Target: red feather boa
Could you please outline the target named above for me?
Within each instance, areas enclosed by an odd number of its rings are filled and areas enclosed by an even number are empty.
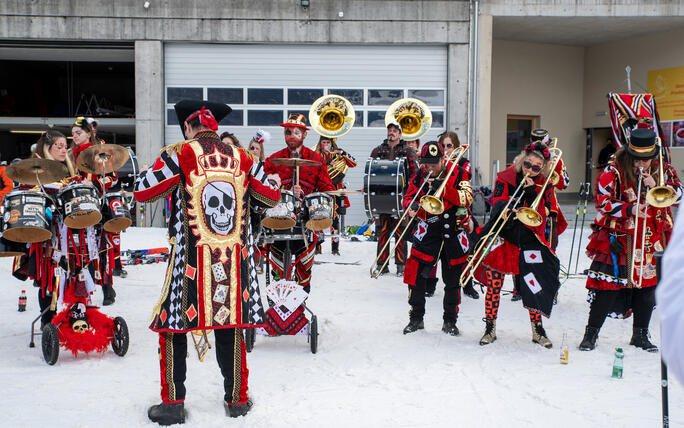
[[[85,333],[78,333],[73,330],[71,326],[69,313],[70,307],[62,311],[53,318],[52,323],[57,326],[59,331],[60,345],[72,352],[75,358],[79,350],[87,354],[93,351],[100,352],[105,352],[113,339],[114,324],[113,319],[102,313],[95,307],[88,307],[86,310],[86,319],[90,328]]]

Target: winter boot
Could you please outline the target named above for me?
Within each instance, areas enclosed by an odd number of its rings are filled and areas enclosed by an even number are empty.
[[[247,402],[240,404],[230,404],[224,402],[224,406],[226,415],[230,417],[235,418],[246,415],[249,412],[253,405],[252,399],[248,399]]]
[[[541,321],[536,323],[532,322],[531,324],[532,330],[532,341],[541,345],[548,349],[552,347],[552,342],[549,340],[543,327]]]
[[[403,334],[413,333],[414,332],[421,329],[424,329],[424,323],[422,319],[410,319],[409,323],[403,330]]]
[[[458,336],[459,334],[459,330],[456,325],[456,321],[452,320],[444,320],[443,324],[442,329],[443,332],[452,336]]]
[[[473,299],[479,299],[479,294],[475,288],[474,289],[473,283],[471,280],[463,289],[463,294]]]
[[[630,345],[633,345],[649,352],[658,352],[658,347],[649,341],[649,333],[648,328],[641,328],[633,327],[633,335],[630,341]]]
[[[337,241],[333,239],[331,245],[331,251],[333,255],[340,255],[339,248],[339,241]]]
[[[404,272],[405,265],[403,264],[398,264],[396,265],[397,271],[397,276],[403,276]]]
[[[479,345],[485,345],[490,344],[497,339],[496,334],[496,319],[489,319],[485,318],[484,320],[486,324],[485,332],[480,340]]]
[[[118,266],[113,269],[112,274],[114,276],[125,278],[127,277],[127,271],[122,268],[123,267]]]
[[[166,404],[162,402],[162,403],[153,406],[148,409],[148,418],[152,421],[162,425],[183,424],[185,421],[184,403]]]
[[[584,336],[578,348],[583,351],[589,351],[595,349],[597,339],[598,339],[599,328],[592,327],[587,325]]]
[[[106,284],[102,286],[103,294],[103,306],[105,306],[112,305],[115,301],[116,293],[113,288],[111,284]]]

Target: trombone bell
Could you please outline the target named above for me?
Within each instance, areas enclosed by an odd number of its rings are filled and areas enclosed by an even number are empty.
[[[444,209],[444,205],[442,200],[434,196],[430,195],[426,195],[421,198],[421,205],[424,210],[433,215],[439,215],[443,213]]]
[[[523,207],[518,210],[516,217],[518,220],[527,226],[532,227],[536,227],[542,224],[542,220],[541,217],[537,211],[531,208],[527,207]]]
[[[649,205],[659,208],[669,207],[675,203],[677,198],[676,194],[672,188],[665,186],[659,186],[653,188],[649,190],[646,196],[646,199]]]

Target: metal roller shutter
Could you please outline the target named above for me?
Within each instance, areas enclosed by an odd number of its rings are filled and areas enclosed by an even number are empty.
[[[422,138],[422,142],[434,139],[443,131],[446,120],[447,51],[444,46],[276,45],[188,44],[167,43],[165,47],[165,79],[167,108],[166,145],[183,139],[173,113],[173,102],[185,96],[200,96],[206,99],[225,100],[235,111],[230,124],[222,125],[219,132],[230,130],[246,145],[258,128],[267,129],[273,137],[266,150],[267,155],[284,147],[282,128],[277,125],[286,118],[289,111],[308,111],[311,103],[307,98],[338,89],[354,90],[359,97],[352,101],[357,114],[355,128],[338,140],[338,145],[356,157],[359,167],[350,170],[345,180],[350,189],[360,189],[363,184],[363,167],[372,148],[381,143],[387,134],[381,119],[387,107],[394,99],[409,96],[420,98],[428,103],[436,119],[431,130]],[[346,225],[363,224],[366,220],[361,196],[350,197],[351,206],[346,217]],[[310,130],[304,145],[311,148],[317,143],[319,135]],[[255,121],[271,125],[254,125]]]

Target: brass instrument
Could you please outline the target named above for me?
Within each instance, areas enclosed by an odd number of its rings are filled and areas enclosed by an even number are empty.
[[[479,239],[478,243],[471,255],[467,264],[464,268],[459,279],[461,286],[465,286],[473,278],[475,273],[481,264],[485,259],[489,253],[491,247],[498,239],[502,229],[507,222],[510,216],[509,209],[514,210],[520,202],[520,198],[525,181],[529,174],[526,174],[502,210],[500,214],[492,224],[489,231],[486,235]]]
[[[450,159],[457,150],[461,150],[460,151],[456,158],[452,162],[451,166],[443,180],[439,188],[435,191],[434,195],[424,195],[420,200],[421,207],[427,212],[434,215],[438,215],[444,212],[444,204],[441,197],[448,180],[453,172],[458,163],[468,149],[469,145],[463,145],[455,149],[451,154]]]
[[[521,207],[516,214],[516,218],[525,225],[531,227],[536,227],[542,224],[542,221],[541,217],[537,211],[537,208],[543,196],[545,190],[550,181],[553,174],[549,174],[546,180],[540,189],[537,196],[530,207]],[[549,149],[550,151],[557,152],[557,156],[552,161],[551,171],[554,170],[562,155],[562,151],[559,149],[554,147]]]
[[[372,278],[377,279],[391,258],[389,255],[382,266],[377,267],[378,261],[380,257],[390,243],[391,239],[389,239],[382,248],[372,265],[371,264],[370,273]],[[411,218],[404,227],[403,231],[395,241],[395,245],[390,252],[390,254],[394,252],[413,222],[413,218]],[[428,183],[428,179],[431,175],[431,171],[423,182],[413,198],[408,205],[410,208],[422,191],[423,187]],[[394,235],[397,230],[408,213],[408,208],[401,217],[393,230],[390,234],[390,237]],[[463,146],[458,158],[454,163],[457,164],[461,157],[465,152],[468,146]],[[454,150],[446,161],[451,161],[457,150]],[[437,198],[436,200],[442,207],[442,211],[439,212],[440,214],[443,210],[443,203],[441,199]],[[421,199],[421,206],[424,210],[423,200],[428,195],[424,195]],[[444,187],[444,183],[446,183],[447,175],[440,189]],[[453,164],[452,167],[448,174],[451,174],[453,170]],[[428,205],[431,203],[425,203]],[[426,211],[432,213],[426,209]]]
[[[201,363],[204,359],[208,351],[212,347],[207,336],[207,332],[210,330],[192,330],[191,335],[192,339],[197,352],[198,358]],[[197,335],[198,339],[195,339]]]
[[[329,95],[318,98],[314,101],[309,111],[309,120],[313,129],[318,133],[323,136],[331,138],[337,138],[345,134],[351,130],[355,121],[355,113],[352,104],[344,97],[337,95]]]
[[[659,137],[657,137],[657,141],[659,149],[659,177],[658,186],[652,188],[647,192],[646,197],[648,204],[658,208],[662,208],[669,207],[676,202],[677,198],[676,192],[672,188],[665,185],[664,174],[664,169],[662,152],[663,148]]]
[[[398,122],[402,130],[402,139],[406,141],[417,140],[430,129],[432,121],[431,111],[425,103],[415,98],[404,98],[394,102],[388,109],[385,116],[385,124],[386,126],[393,122]]]
[[[641,199],[641,190],[643,178],[643,168],[639,167],[639,179],[637,193],[637,199],[635,207],[635,221],[633,241],[633,246],[631,256],[632,262],[630,266],[630,283],[637,286],[637,288],[641,288],[643,269],[643,262],[645,257],[644,250],[646,223],[644,217],[644,223],[642,229],[642,245],[640,261],[640,268],[639,283],[635,285],[634,273],[636,258],[635,258],[637,243],[639,219],[639,207]]]

